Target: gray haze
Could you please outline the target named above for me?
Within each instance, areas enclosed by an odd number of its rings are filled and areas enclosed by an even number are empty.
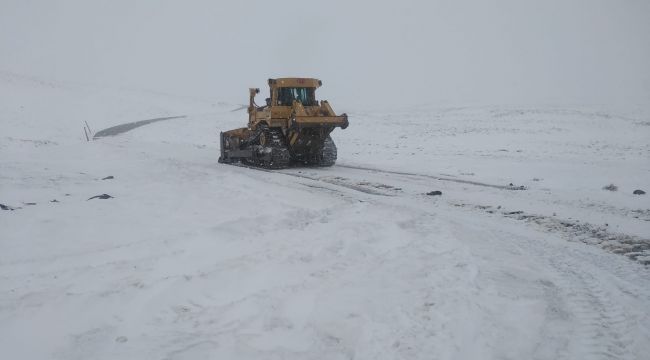
[[[336,107],[365,108],[377,105],[385,107],[419,104],[495,103],[500,104],[535,103],[570,104],[649,104],[650,95],[650,0],[433,1],[220,1],[216,0],[174,1],[54,1],[0,0],[0,70],[61,80],[116,86],[133,87],[240,103],[245,102],[249,86],[265,87],[267,77],[296,76],[319,77],[325,82],[320,97],[332,99]]]

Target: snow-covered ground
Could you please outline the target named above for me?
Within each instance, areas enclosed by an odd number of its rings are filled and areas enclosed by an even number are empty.
[[[28,359],[645,359],[650,349],[650,195],[632,195],[634,189],[650,190],[650,115],[644,110],[540,106],[441,107],[425,106],[377,114],[350,110],[351,127],[334,132],[340,159],[334,168],[263,171],[218,164],[218,131],[245,125],[247,115],[234,104],[132,90],[54,83],[4,72],[0,73],[0,203],[16,210],[0,211],[0,350],[2,358]],[[157,122],[114,136],[87,142],[82,129],[85,120],[94,131],[125,123],[172,116],[186,116]],[[104,192],[114,198],[87,200]],[[619,191],[603,190],[612,183]],[[437,189],[442,196],[424,195]]]

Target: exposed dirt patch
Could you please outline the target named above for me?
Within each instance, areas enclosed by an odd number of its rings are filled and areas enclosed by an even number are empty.
[[[170,117],[164,117],[145,120],[138,121],[119,125],[105,129],[101,130],[94,134],[93,139],[96,139],[109,136],[113,136],[121,134],[142,126],[150,124],[156,122],[168,120],[181,118],[185,118],[187,116],[174,116]]]
[[[460,204],[455,204],[455,206],[464,207],[469,207],[484,211],[491,214],[498,214],[505,217],[527,222],[532,223],[550,232],[561,234],[563,237],[571,241],[579,241],[586,244],[595,245],[613,253],[623,255],[646,266],[650,266],[650,239],[610,231],[607,226],[600,226],[588,223],[535,214],[528,214],[523,211],[509,211],[496,207],[480,205]]]

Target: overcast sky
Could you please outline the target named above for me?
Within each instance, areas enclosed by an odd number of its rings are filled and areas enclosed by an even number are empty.
[[[0,0],[0,70],[61,80],[150,89],[185,95],[194,95],[232,102],[246,103],[247,87],[254,86],[264,88],[268,77],[300,76],[321,78],[324,84],[319,96],[346,107],[368,108],[376,105],[451,104],[496,104],[541,103],[570,104],[650,103],[650,0],[579,0],[407,1],[288,1],[151,0],[63,1]]]

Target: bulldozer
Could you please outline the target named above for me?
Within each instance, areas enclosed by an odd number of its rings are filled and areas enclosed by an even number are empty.
[[[277,78],[268,80],[270,96],[262,107],[255,104],[255,96],[260,92],[259,88],[249,88],[248,127],[220,132],[220,163],[239,163],[252,166],[275,169],[285,168],[294,165],[327,167],[335,164],[337,157],[337,148],[329,134],[336,128],[346,129],[349,124],[347,114],[336,115],[327,100],[316,100],[316,91],[322,84],[321,80],[310,78]]]

